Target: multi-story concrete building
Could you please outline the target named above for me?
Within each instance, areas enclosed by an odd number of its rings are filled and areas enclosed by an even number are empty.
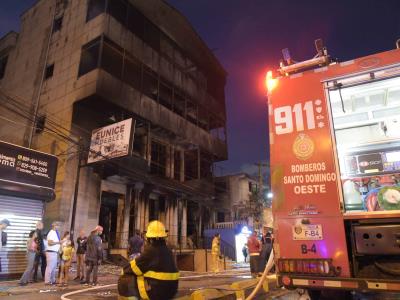
[[[229,175],[217,177],[215,179],[216,204],[217,202],[216,209],[217,213],[216,218],[216,223],[222,223],[226,222],[234,224],[236,223],[241,224],[246,224],[252,227],[255,225],[259,226],[260,225],[253,222],[260,222],[260,214],[262,210],[262,205],[260,200],[259,202],[259,182],[246,173],[238,173]]]
[[[59,156],[55,200],[45,203],[45,220],[47,225],[53,220],[62,220],[67,230],[71,222],[73,201],[77,199],[75,229],[91,230],[99,222],[104,228],[104,236],[110,248],[124,247],[128,236],[136,229],[143,231],[151,219],[158,219],[164,222],[169,231],[171,244],[185,246],[186,236],[201,233],[203,228],[214,221],[212,173],[213,163],[227,158],[225,94],[226,72],[183,15],[165,2],[158,0],[41,0],[21,15],[21,29],[19,33],[12,32],[0,39],[0,139]],[[86,164],[91,136],[94,129],[122,121],[132,119],[132,136],[129,154],[123,157],[103,160],[92,164]],[[74,198],[79,152],[82,156],[77,196]]]

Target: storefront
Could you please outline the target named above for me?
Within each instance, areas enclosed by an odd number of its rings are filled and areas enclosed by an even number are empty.
[[[35,229],[36,222],[42,219],[44,206],[44,202],[53,200],[55,196],[54,189],[58,159],[54,156],[0,141],[0,220],[5,218],[9,220],[11,224],[5,231],[8,237],[6,246],[1,248],[0,253],[0,257],[2,264],[2,269],[0,273],[0,277],[12,277],[22,273],[26,265],[26,242],[30,231]]]

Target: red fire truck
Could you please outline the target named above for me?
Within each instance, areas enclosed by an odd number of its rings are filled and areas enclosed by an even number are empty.
[[[267,74],[271,179],[275,237],[274,250],[279,284],[288,288],[307,289],[312,299],[319,299],[321,293],[330,293],[336,289],[345,294],[369,293],[388,292],[400,292],[400,49],[397,41],[397,49],[339,63],[331,60],[320,40],[316,40],[318,54],[312,59],[298,63],[294,62],[286,49],[278,72]]]

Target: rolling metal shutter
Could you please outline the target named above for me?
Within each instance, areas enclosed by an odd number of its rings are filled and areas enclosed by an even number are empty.
[[[0,195],[0,220],[7,218],[11,224],[6,230],[8,237],[7,245],[1,248],[0,253],[2,268],[0,275],[20,274],[24,272],[26,265],[26,244],[28,237],[30,231],[36,229],[36,222],[42,219],[43,209],[44,206],[43,201],[30,199],[13,197]]]

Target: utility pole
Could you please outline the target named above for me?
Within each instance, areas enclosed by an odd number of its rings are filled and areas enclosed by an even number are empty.
[[[258,166],[258,170],[259,192],[259,199],[261,203],[263,199],[262,188],[263,184],[263,180],[262,167],[268,167],[269,165],[268,163],[258,162],[254,164]]]
[[[75,224],[76,210],[77,206],[77,202],[79,187],[80,174],[81,166],[81,162],[83,158],[83,148],[84,150],[82,138],[79,138],[78,151],[78,161],[76,174],[75,183],[74,195],[72,208],[72,212],[70,230],[71,237],[72,241],[74,237]]]

